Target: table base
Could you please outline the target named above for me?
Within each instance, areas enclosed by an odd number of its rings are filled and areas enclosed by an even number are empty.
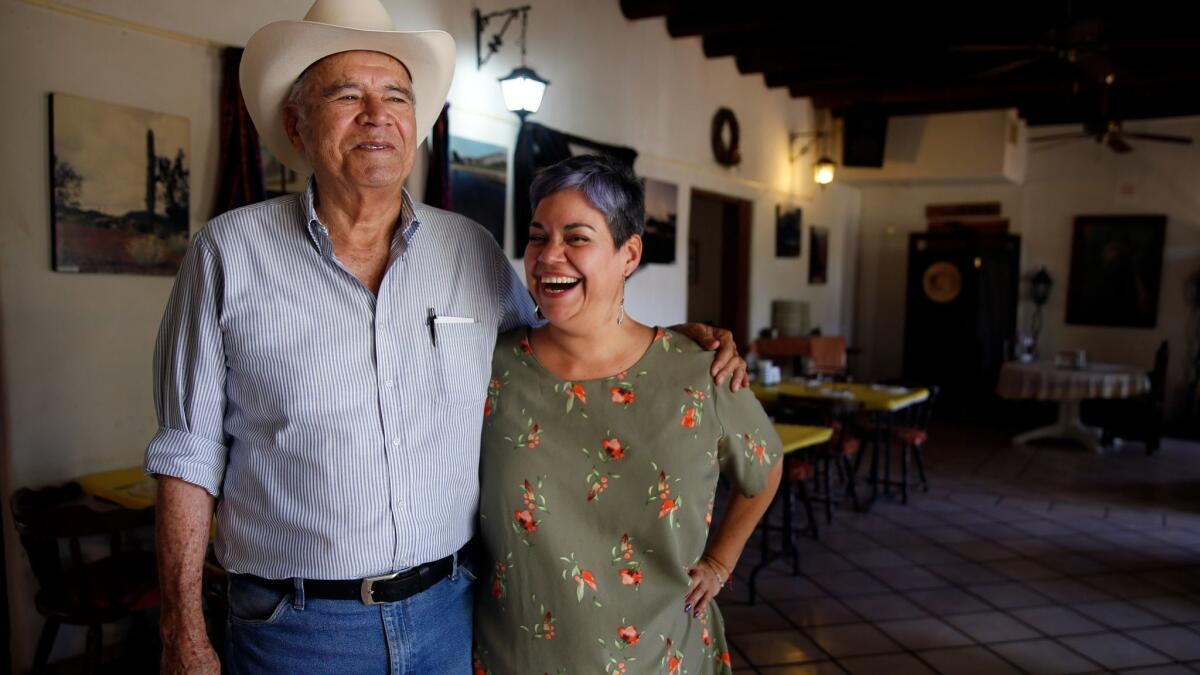
[[[1073,399],[1059,401],[1058,417],[1055,423],[1019,434],[1013,438],[1013,443],[1023,445],[1035,440],[1051,438],[1072,440],[1082,445],[1093,452],[1100,454],[1104,453],[1104,447],[1100,442],[1103,432],[1100,428],[1087,426],[1082,423],[1080,415],[1080,407],[1081,401]]]

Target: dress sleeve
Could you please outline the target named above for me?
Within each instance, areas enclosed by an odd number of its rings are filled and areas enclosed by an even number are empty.
[[[749,388],[743,388],[736,393],[732,392],[724,385],[713,385],[716,417],[721,429],[718,444],[718,458],[722,474],[744,495],[751,497],[765,489],[770,471],[782,458],[782,445],[770,419]]]
[[[155,402],[159,429],[146,449],[145,469],[148,473],[172,476],[204,488],[215,497],[219,495],[227,461],[227,444],[223,425],[226,406],[226,359],[219,320],[223,293],[223,280],[219,260],[204,231],[197,234],[184,258],[162,320],[154,354]]]

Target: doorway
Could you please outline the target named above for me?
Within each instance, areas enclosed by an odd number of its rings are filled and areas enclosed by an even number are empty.
[[[749,201],[715,193],[693,189],[691,193],[688,244],[688,322],[702,322],[731,330],[743,355],[751,345],[748,326],[751,205]]]

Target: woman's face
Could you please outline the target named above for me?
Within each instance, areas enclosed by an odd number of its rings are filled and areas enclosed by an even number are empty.
[[[581,192],[575,189],[565,189],[542,199],[534,212],[524,259],[527,284],[545,317],[554,326],[585,330],[609,321],[615,322],[622,297],[624,279],[635,270],[640,259],[642,245],[640,236],[635,235],[617,249],[604,215],[589,204]]]

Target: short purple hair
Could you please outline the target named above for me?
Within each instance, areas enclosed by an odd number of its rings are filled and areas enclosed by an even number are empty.
[[[543,169],[535,177],[529,190],[533,211],[543,199],[565,189],[577,189],[582,193],[588,204],[604,215],[616,247],[620,247],[634,235],[642,235],[645,225],[644,189],[642,182],[628,165],[609,155],[595,154],[574,156]]]

